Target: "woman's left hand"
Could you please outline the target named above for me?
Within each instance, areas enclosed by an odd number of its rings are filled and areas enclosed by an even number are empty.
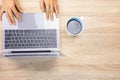
[[[58,1],[56,0],[40,0],[40,4],[42,12],[46,12],[46,19],[49,20],[49,19],[53,20],[54,15],[53,15],[55,12],[57,18],[59,15],[59,10]]]

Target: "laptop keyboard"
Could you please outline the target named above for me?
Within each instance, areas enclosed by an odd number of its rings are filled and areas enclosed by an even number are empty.
[[[38,30],[5,30],[5,49],[20,49],[35,48],[57,48],[57,34],[56,29],[42,29]]]

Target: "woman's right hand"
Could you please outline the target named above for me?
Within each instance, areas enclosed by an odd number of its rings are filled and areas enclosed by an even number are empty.
[[[17,21],[21,21],[21,19],[19,15],[19,11],[21,13],[23,13],[23,11],[19,4],[17,0],[2,0],[2,7],[0,11],[0,19],[2,22],[2,14],[5,12],[8,20],[10,24],[11,24],[15,25],[15,21],[14,16],[19,20]]]

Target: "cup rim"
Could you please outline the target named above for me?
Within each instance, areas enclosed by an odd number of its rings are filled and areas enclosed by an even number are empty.
[[[84,25],[83,20],[79,19],[81,18],[74,17],[72,18],[71,18],[68,20],[66,30],[69,35],[75,36],[80,34],[84,29]],[[68,31],[68,25],[70,21],[73,21],[74,20],[80,23],[82,27],[80,31],[76,34],[73,34]]]

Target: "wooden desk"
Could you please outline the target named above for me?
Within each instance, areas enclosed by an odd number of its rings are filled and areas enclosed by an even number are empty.
[[[0,57],[0,80],[120,80],[120,0],[59,0],[60,9],[61,13],[60,17],[61,45],[61,53],[65,55],[57,58],[26,58],[18,59],[4,58]],[[66,23],[69,18],[73,17],[75,16],[79,17],[81,16],[85,16],[85,21],[84,19],[85,26],[86,26],[84,31],[80,36],[76,37],[72,37],[68,36],[65,30]],[[40,12],[39,5],[39,0],[20,0],[20,4],[21,4],[24,10],[24,12]]]

